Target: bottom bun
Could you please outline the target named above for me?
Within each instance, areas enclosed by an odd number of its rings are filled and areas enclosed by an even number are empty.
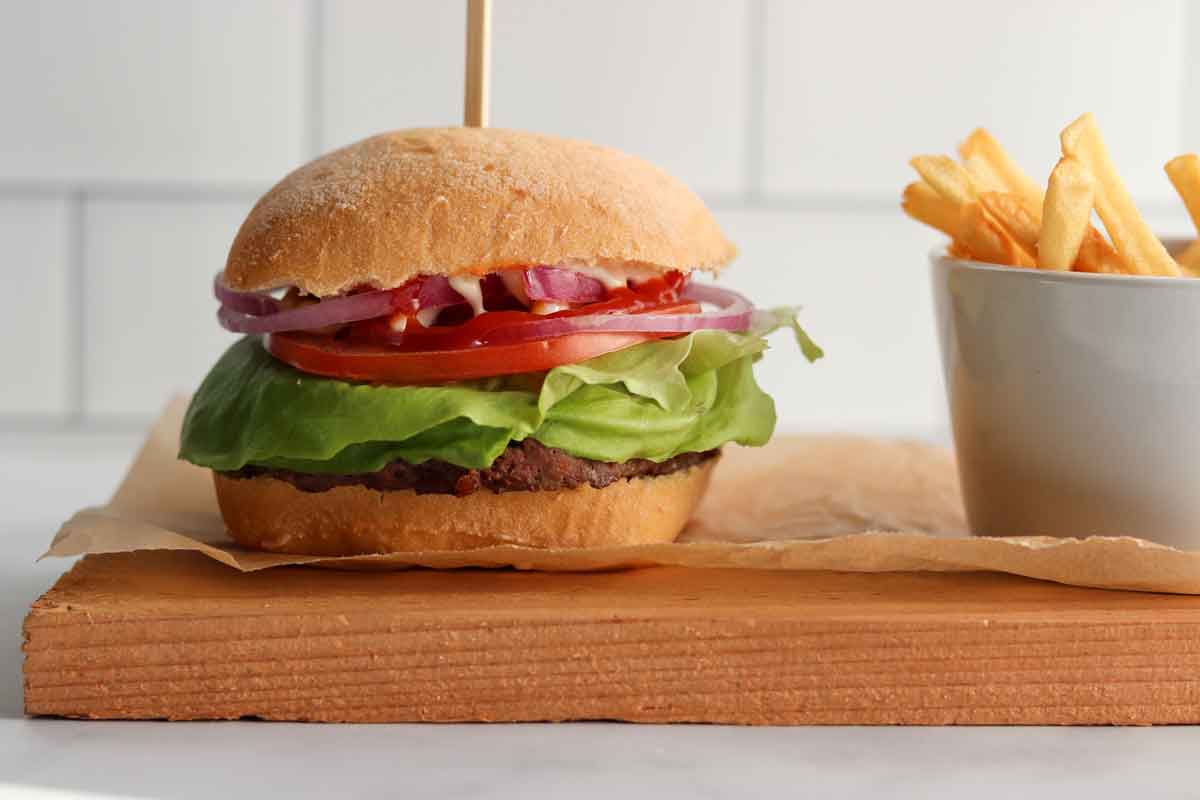
[[[458,551],[498,545],[515,545],[540,548],[579,548],[671,542],[678,536],[702,497],[717,459],[710,459],[694,467],[664,476],[620,480],[600,490],[587,486],[561,491],[477,492],[461,497],[445,494],[417,494],[411,490],[379,491],[360,486],[343,486],[320,492],[303,492],[287,482],[268,477],[230,478],[214,472],[214,482],[220,510],[231,536],[245,547],[282,553],[339,556],[421,551]]]

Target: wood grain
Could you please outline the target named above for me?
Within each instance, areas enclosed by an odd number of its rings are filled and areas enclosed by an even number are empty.
[[[863,574],[657,568],[606,573],[558,574],[493,571],[350,573],[296,567],[241,574],[194,553],[142,552],[86,557],[35,604],[25,622],[25,693],[27,713],[75,717],[200,719],[252,717],[327,721],[488,721],[614,719],[647,722],[689,721],[764,724],[1135,724],[1200,722],[1200,597],[1115,592],[1070,587],[996,574]]]
[[[490,98],[490,52],[491,0],[468,0],[467,9],[466,55],[464,88],[464,127],[487,127]]]

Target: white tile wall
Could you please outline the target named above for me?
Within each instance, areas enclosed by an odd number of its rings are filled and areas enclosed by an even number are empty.
[[[454,2],[415,3],[384,0],[344,0],[325,6],[323,56],[321,64],[322,147],[329,150],[381,131],[410,127],[452,125],[462,122],[463,50],[461,41],[465,20],[465,4]]]
[[[553,2],[549,0],[502,0],[495,4],[493,22],[492,125],[542,131],[601,142],[652,160],[703,192],[730,193],[744,189],[745,131],[749,99],[748,72],[748,4],[739,0],[708,0],[699,14],[692,0]],[[328,120],[327,145],[340,145],[381,130],[405,126],[457,124],[461,119],[463,6],[456,2],[417,4],[358,0],[332,6],[325,53],[324,102]]]
[[[740,0],[708,0],[700,5],[691,0],[611,0],[607,2],[565,3],[551,0],[510,2],[496,19],[495,124],[538,130],[603,142],[651,160],[702,192],[734,193],[743,189],[744,137],[749,100],[748,73],[748,5]]]
[[[88,301],[84,316],[86,366],[83,387],[84,412],[95,418],[144,417],[158,411],[173,393],[193,390],[218,355],[236,338],[217,326],[211,285],[214,274],[223,267],[229,245],[251,202],[220,201],[159,203],[141,200],[98,200],[86,209],[83,239],[87,250],[85,285]]]
[[[1183,81],[1181,89],[1181,100],[1183,119],[1183,148],[1188,151],[1200,151],[1200,103],[1196,103],[1194,99],[1200,91],[1200,59],[1189,48],[1184,50],[1183,65]],[[1184,20],[1181,31],[1184,42],[1194,42],[1200,40],[1200,10],[1194,2],[1190,5],[1185,5]]]
[[[71,409],[71,382],[68,358],[76,330],[71,319],[68,289],[70,246],[67,202],[62,197],[19,197],[0,194],[0,297],[4,297],[5,311],[0,316],[0,351],[4,373],[0,381],[0,415],[64,417]]]
[[[766,189],[776,193],[888,194],[910,179],[906,163],[913,153],[949,151],[978,124],[993,130],[1031,174],[1045,178],[1058,158],[1058,131],[1085,109],[1096,115],[1124,178],[1138,195],[1167,199],[1171,191],[1160,166],[1180,150],[1181,125],[1184,3],[1179,0],[1097,0],[1084,5],[1068,0],[1016,0],[1004,3],[922,0],[888,3],[860,0],[832,3],[815,0],[768,0],[765,135]]]
[[[1060,127],[1084,109],[1097,112],[1119,165],[1160,231],[1190,234],[1190,226],[1161,175],[1161,164],[1179,151],[1200,149],[1200,106],[1187,101],[1200,85],[1200,59],[1186,43],[1200,34],[1200,9],[1181,0],[1126,2],[918,0],[897,4],[852,0],[834,4],[794,0],[573,0],[496,0],[493,25],[493,123],[599,140],[648,157],[703,191],[744,254],[725,279],[764,302],[798,301],[829,357],[816,367],[803,366],[782,337],[761,367],[762,381],[777,395],[785,428],[936,432],[945,427],[924,254],[936,239],[894,210],[912,153],[949,150],[973,125],[989,125],[1035,175],[1050,168]],[[40,0],[0,0],[0,290],[22,299],[0,317],[0,355],[10,377],[0,392],[0,428],[40,424],[124,425],[152,414],[172,391],[193,386],[230,339],[215,326],[208,282],[223,261],[233,231],[256,194],[305,157],[383,129],[460,120],[464,9],[459,0]]]
[[[5,98],[0,131],[0,177],[30,180],[179,181],[273,182],[281,172],[303,160],[304,60],[305,18],[303,0],[211,0],[183,2],[152,0],[39,0],[35,3],[7,0],[0,7],[0,97]]]
[[[742,291],[760,305],[803,305],[802,322],[827,355],[813,366],[806,363],[783,331],[774,335],[771,349],[755,369],[760,382],[776,399],[781,429],[793,430],[841,430],[913,434],[941,432],[947,425],[932,311],[927,255],[940,237],[889,211],[862,214],[720,211],[719,220],[741,250],[739,258],[720,278],[720,282]]]

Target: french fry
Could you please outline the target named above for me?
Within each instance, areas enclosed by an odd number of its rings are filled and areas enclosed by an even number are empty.
[[[1090,227],[1090,219],[1093,207],[1095,182],[1093,177],[1083,165],[1073,158],[1062,158],[1051,172],[1043,206],[1041,235],[1038,244],[1038,267],[1045,269],[1065,271],[1074,267]]]
[[[990,162],[978,155],[973,154],[961,157],[962,163],[975,184],[981,191],[1000,192],[1008,191],[1009,187]]]
[[[909,163],[941,198],[959,209],[958,233],[956,237],[975,258],[985,262],[1030,267],[1037,265],[1031,252],[1023,247],[1010,232],[984,209],[979,200],[979,194],[972,178],[961,164],[946,156],[915,156]]]
[[[1007,192],[1019,195],[1038,208],[1042,206],[1042,189],[1025,174],[994,137],[985,128],[976,128],[959,147],[959,154],[967,171],[983,190]]]
[[[1039,186],[1021,169],[1002,146],[986,129],[978,128],[960,145],[959,152],[969,173],[976,184],[999,184],[1005,191],[1020,195],[1036,208],[1037,218],[1042,225],[1043,193]],[[1123,260],[1099,231],[1089,224],[1074,269],[1081,271],[1101,273],[1115,273],[1126,272]]]
[[[970,260],[974,259],[972,255],[963,243],[955,239],[947,247],[947,255],[952,258],[959,259]]]
[[[1174,158],[1165,165],[1165,170],[1172,184],[1183,201],[1196,229],[1200,232],[1200,158],[1195,154],[1186,154]]]
[[[924,180],[942,197],[956,206],[961,207],[976,200],[978,194],[971,177],[963,167],[948,156],[938,155],[925,155],[912,158],[910,164]]]
[[[1031,254],[1037,252],[1040,231],[1041,213],[1039,208],[1030,204],[1021,196],[1004,192],[983,192],[980,196],[980,203],[987,212],[1000,223],[1024,250]]]
[[[923,181],[918,181],[908,185],[903,192],[901,207],[911,217],[950,236],[952,239],[958,235],[960,212],[958,206],[942,197],[928,184]]]
[[[1184,204],[1198,232],[1200,232],[1200,158],[1195,154],[1186,154],[1174,158],[1165,165],[1165,171]],[[1193,277],[1200,276],[1200,239],[1192,241],[1187,247],[1176,256],[1176,261],[1185,273]]]
[[[958,238],[970,253],[979,260],[991,263],[1033,268],[1037,265],[1033,258],[1007,230],[988,214],[980,202],[973,201],[963,205],[960,221],[960,234]]]
[[[1183,270],[1194,277],[1200,275],[1200,239],[1195,239],[1176,257],[1176,260]]]
[[[946,251],[952,256],[997,262],[1008,259],[1007,263],[1028,267],[1039,248],[1031,246],[1030,218],[1039,226],[1038,241],[1046,234],[1043,229],[1044,195],[1039,187],[1022,170],[989,132],[982,128],[974,130],[959,147],[962,166],[945,156],[920,156],[910,162],[925,179],[922,189],[907,188],[903,205],[910,215],[948,234],[951,226],[950,210],[945,204],[935,206],[929,193],[929,188],[959,213],[957,225],[958,234]],[[1101,273],[1118,273],[1134,271],[1098,229],[1087,224],[1072,268],[1078,271]],[[1200,273],[1200,243],[1179,256],[1189,259],[1187,269]],[[1072,237],[1059,241],[1060,233],[1052,230],[1051,261],[1065,257],[1053,251],[1071,243]],[[1022,200],[1019,207],[1010,199],[982,197],[989,193],[1019,196]],[[980,205],[979,209],[967,209],[971,202]],[[969,250],[968,240],[978,252]]]
[[[1073,122],[1062,131],[1060,138],[1063,155],[1076,159],[1088,169],[1095,179],[1095,207],[1116,249],[1129,269],[1138,274],[1181,276],[1182,271],[1140,216],[1116,171],[1092,115],[1088,112]]]
[[[1131,272],[1122,258],[1104,236],[1095,227],[1089,226],[1082,241],[1079,253],[1073,268],[1075,271],[1108,274],[1119,274]]]

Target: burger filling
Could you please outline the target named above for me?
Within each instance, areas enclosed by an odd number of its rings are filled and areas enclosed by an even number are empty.
[[[230,478],[268,477],[285,481],[304,492],[322,492],[339,486],[362,486],[378,491],[411,490],[419,494],[451,494],[463,496],[482,490],[498,493],[517,491],[559,491],[585,486],[601,489],[619,480],[663,476],[694,467],[716,457],[719,450],[681,454],[660,462],[640,458],[617,463],[575,457],[557,448],[550,448],[532,439],[512,444],[486,469],[468,469],[436,458],[417,465],[396,459],[377,472],[354,474],[314,474],[285,469],[248,465],[239,470],[221,473]]]
[[[809,361],[821,354],[797,323],[795,308],[759,309],[732,292],[693,282],[680,273],[626,275],[605,270],[532,267],[477,276],[421,277],[393,290],[360,289],[318,300],[291,288],[282,294],[235,292],[216,279],[222,325],[245,336],[228,350],[204,380],[185,417],[180,457],[233,477],[272,477],[310,492],[350,485],[463,495],[476,491],[554,491],[669,473],[705,462],[725,443],[764,444],[776,423],[773,402],[756,384],[750,367],[766,348],[765,335],[781,327],[790,328]]]

